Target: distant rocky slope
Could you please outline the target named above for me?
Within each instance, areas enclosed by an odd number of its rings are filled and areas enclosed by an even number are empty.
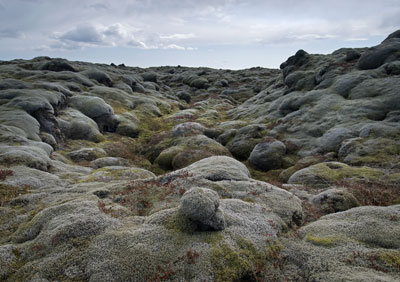
[[[140,68],[95,64],[40,57],[29,60],[0,61],[0,281],[339,281],[400,281],[400,31],[396,31],[376,47],[359,49],[340,49],[329,55],[313,55],[301,50],[281,65],[281,70],[254,68],[237,71],[204,68],[170,67]]]

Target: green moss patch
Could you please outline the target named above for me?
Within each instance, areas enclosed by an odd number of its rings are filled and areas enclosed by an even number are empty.
[[[339,240],[337,237],[321,237],[315,236],[309,233],[306,236],[306,240],[311,243],[317,246],[322,246],[327,247],[332,246],[335,242]]]
[[[388,265],[399,270],[400,270],[400,251],[394,252],[387,251],[379,254],[380,259]]]
[[[236,246],[231,246],[224,242],[213,245],[212,252],[212,262],[214,267],[215,281],[257,281],[266,275],[265,270],[268,263],[275,261],[283,247],[279,243],[275,242],[268,247],[262,250],[258,250],[256,246],[250,241],[240,236],[237,236],[236,241]]]

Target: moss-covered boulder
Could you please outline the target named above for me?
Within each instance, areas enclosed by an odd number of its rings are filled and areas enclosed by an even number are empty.
[[[364,166],[365,167],[354,167],[338,162],[327,162],[323,163],[320,163],[300,170],[295,173],[289,178],[288,183],[293,184],[315,185],[322,186],[327,186],[345,179],[357,179],[361,180],[377,182],[387,180],[385,176],[384,171],[377,169]],[[391,181],[395,182],[399,180],[394,175],[391,177]]]

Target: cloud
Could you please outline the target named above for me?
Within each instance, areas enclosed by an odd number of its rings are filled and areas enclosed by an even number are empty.
[[[87,47],[102,46],[131,47],[145,49],[165,49],[186,50],[186,47],[177,44],[173,41],[195,38],[193,33],[183,34],[159,35],[156,33],[149,33],[140,29],[119,23],[115,23],[107,26],[95,26],[90,24],[80,25],[66,32],[56,32],[52,38],[57,41],[48,46],[52,49],[65,49],[63,50],[79,49]],[[191,50],[195,49],[192,47],[187,47]]]
[[[196,36],[192,33],[185,34],[177,33],[175,34],[166,35],[162,35],[161,34],[160,39],[164,39],[179,40],[195,38]]]
[[[23,38],[25,35],[19,31],[18,30],[8,29],[0,29],[0,38]]]
[[[185,50],[185,47],[180,46],[175,44],[172,44],[168,45],[162,48],[165,49],[170,49],[181,50]]]
[[[108,11],[110,9],[107,4],[103,3],[98,2],[100,3],[96,3],[86,6],[89,8],[93,9],[97,11]]]
[[[66,40],[70,41],[86,43],[101,43],[104,39],[102,35],[94,26],[88,25],[80,25],[73,29],[64,33],[60,36],[58,38],[62,40]]]
[[[361,39],[384,37],[400,27],[400,7],[397,0],[364,0],[326,1],[304,0],[300,2],[293,0],[170,0],[121,0],[117,1],[101,0],[59,0],[55,1],[45,0],[0,0],[0,38],[14,38],[3,42],[0,51],[22,49],[29,51],[33,48],[52,51],[73,50],[102,47],[102,52],[111,52],[106,50],[115,47],[138,48],[143,49],[197,50],[201,52],[210,48],[224,51],[226,46],[233,46],[234,50],[239,50],[244,46],[256,48],[271,47],[301,47],[307,44],[341,46],[362,44]],[[252,55],[241,52],[236,59]],[[223,56],[231,53],[222,51]]]

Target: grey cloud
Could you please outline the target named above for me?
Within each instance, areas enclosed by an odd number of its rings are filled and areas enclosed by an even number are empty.
[[[118,24],[114,24],[105,29],[103,33],[106,36],[111,36],[121,38],[123,35],[121,30],[121,26]]]
[[[94,27],[90,25],[81,25],[76,27],[76,28],[65,33],[60,36],[59,39],[64,40],[87,43],[98,43],[102,42],[102,36],[95,27]]]
[[[16,30],[10,29],[0,29],[0,38],[19,38],[23,37],[23,33],[20,32]]]
[[[20,46],[32,46],[46,42],[51,49],[75,49],[100,46],[121,46],[147,49],[164,48],[187,49],[209,45],[270,44],[285,44],[322,41],[320,40],[346,40],[364,38],[379,35],[385,35],[400,27],[400,11],[397,0],[349,0],[345,1],[285,0],[280,1],[272,0],[129,0],[110,1],[106,0],[60,0],[56,1],[44,0],[0,0],[6,10],[0,18],[0,37],[17,37],[26,34],[30,37],[20,41]]]
[[[89,8],[91,8],[97,11],[108,11],[110,9],[109,6],[104,3],[102,3],[98,2],[100,3],[96,3],[86,6]]]

